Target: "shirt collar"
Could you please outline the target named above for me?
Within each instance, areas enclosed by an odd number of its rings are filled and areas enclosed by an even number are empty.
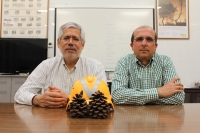
[[[155,53],[152,58],[150,60],[149,64],[146,66],[142,65],[140,61],[136,58],[136,55],[135,58],[135,62],[139,65],[145,67],[149,66],[153,61],[154,59],[155,61]]]
[[[80,66],[80,65],[82,61],[81,57],[80,56],[77,62],[74,67],[73,67],[71,71],[76,70],[77,67]],[[68,70],[69,70],[66,65],[63,57],[62,59],[62,63],[64,67]]]

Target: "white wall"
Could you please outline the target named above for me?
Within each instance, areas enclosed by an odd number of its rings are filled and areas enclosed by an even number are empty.
[[[167,39],[163,40],[159,39],[158,42],[158,46],[157,51],[158,53],[167,55],[171,57],[173,61],[177,71],[181,79],[182,83],[186,86],[190,87],[194,87],[194,82],[200,80],[200,63],[199,59],[200,55],[200,15],[197,14],[200,12],[200,8],[197,6],[200,5],[200,1],[198,0],[193,0],[189,1],[189,16],[190,26],[189,24],[190,32],[190,39],[188,40],[173,40]],[[53,58],[54,54],[54,19],[54,8],[59,7],[111,7],[144,8],[155,8],[156,4],[156,0],[123,0],[125,1],[119,0],[50,0],[49,13],[49,30],[48,35],[49,35],[48,39],[53,45],[52,47],[48,48],[48,56]]]

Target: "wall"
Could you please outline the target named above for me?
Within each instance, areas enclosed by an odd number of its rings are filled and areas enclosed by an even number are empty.
[[[190,30],[190,39],[188,40],[173,40],[167,39],[163,40],[159,39],[158,42],[158,46],[157,51],[158,53],[167,55],[171,57],[183,84],[188,87],[194,87],[194,82],[200,80],[200,62],[198,58],[199,56],[200,58],[200,16],[196,14],[200,11],[198,5],[200,5],[200,1],[198,0],[192,0],[190,1],[189,2],[189,16],[190,26],[189,24]],[[118,0],[83,0],[50,0],[49,13],[49,40],[52,44],[52,45],[48,50],[48,56],[53,58],[54,54],[54,18],[54,8],[59,7],[111,7],[144,8],[155,8],[156,4],[156,0],[128,0],[124,1]]]

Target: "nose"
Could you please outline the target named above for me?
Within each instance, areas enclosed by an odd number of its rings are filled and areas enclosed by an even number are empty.
[[[146,46],[147,44],[147,43],[146,39],[143,39],[142,42],[142,46]]]
[[[73,42],[73,38],[71,36],[69,39],[69,43],[72,43]]]
[[[71,36],[69,39],[68,46],[72,47],[73,45],[73,38]]]
[[[73,44],[69,42],[68,45],[68,46],[73,47]]]

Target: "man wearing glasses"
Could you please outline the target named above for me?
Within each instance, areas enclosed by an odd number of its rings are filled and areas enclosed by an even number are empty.
[[[83,49],[85,45],[85,34],[81,26],[73,22],[68,22],[60,27],[57,41],[57,45],[61,52],[63,56],[58,56],[45,60],[37,66],[35,70],[31,73],[24,84],[18,90],[15,95],[15,100],[17,103],[31,105],[37,105],[35,106],[54,108],[65,107],[68,96],[70,92],[75,81],[79,80],[84,77],[89,75],[93,75],[106,82],[106,76],[104,66],[98,61],[94,59],[83,57],[80,56]]]
[[[157,104],[183,104],[185,95],[183,84],[180,83],[180,79],[177,74],[174,66],[170,58],[164,55],[160,55],[156,53],[156,49],[158,45],[157,42],[157,36],[155,32],[150,26],[146,26],[139,27],[133,32],[130,45],[134,53],[126,56],[120,59],[117,64],[114,74],[114,78],[112,82],[111,93],[115,104],[130,104],[134,105]]]

